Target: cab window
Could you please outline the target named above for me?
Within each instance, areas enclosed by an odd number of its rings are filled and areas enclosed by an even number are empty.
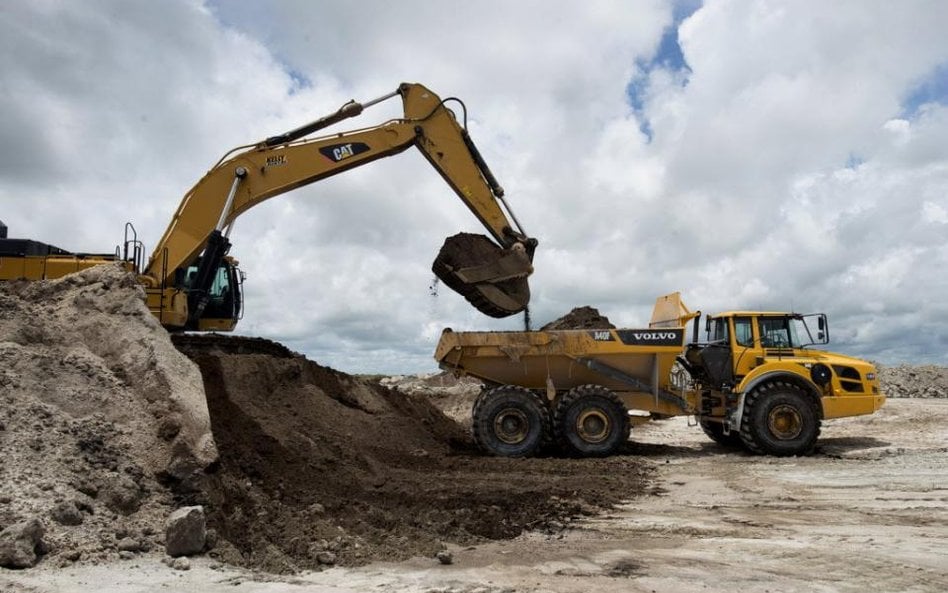
[[[720,342],[727,343],[728,339],[728,326],[726,318],[713,319],[710,328],[709,342]]]
[[[762,346],[766,348],[788,348],[793,346],[791,339],[791,332],[787,317],[774,317],[772,318],[761,318],[759,321],[759,327]]]
[[[736,317],[734,320],[734,325],[735,341],[737,345],[745,347],[753,347],[752,321],[750,317]]]

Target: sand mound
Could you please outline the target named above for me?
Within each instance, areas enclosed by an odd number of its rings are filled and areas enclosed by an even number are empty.
[[[104,557],[116,551],[118,540],[131,536],[148,547],[156,546],[169,499],[159,481],[184,479],[216,459],[199,369],[178,351],[144,304],[144,293],[130,273],[110,264],[52,281],[0,283],[0,454],[3,489],[0,501],[0,529],[20,519],[38,517],[46,524],[46,539],[53,555]]]

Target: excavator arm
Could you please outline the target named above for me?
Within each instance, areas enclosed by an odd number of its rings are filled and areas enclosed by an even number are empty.
[[[528,276],[532,273],[532,258],[537,242],[526,235],[504,200],[502,190],[461,123],[438,96],[419,84],[405,84],[390,94],[364,104],[350,102],[332,114],[284,134],[230,151],[186,194],[140,277],[148,290],[150,304],[168,327],[182,326],[189,329],[231,329],[236,322],[236,312],[205,322],[205,313],[214,283],[221,281],[221,266],[228,266],[229,231],[237,217],[263,201],[302,186],[399,153],[415,145],[489,232],[493,240],[479,235],[459,234],[446,240],[432,267],[438,277],[486,314],[501,318],[524,310],[529,302]],[[305,136],[361,113],[365,108],[398,95],[403,101],[404,117],[371,127],[314,138]]]

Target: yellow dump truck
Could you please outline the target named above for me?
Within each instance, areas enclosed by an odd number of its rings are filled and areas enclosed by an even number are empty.
[[[486,385],[473,406],[473,429],[476,442],[491,455],[530,456],[551,440],[575,456],[609,456],[628,440],[631,425],[679,415],[694,416],[709,438],[722,444],[743,447],[754,453],[781,456],[808,454],[815,446],[823,420],[876,412],[884,403],[875,368],[870,362],[813,348],[829,342],[827,315],[753,311],[733,311],[705,317],[706,342],[698,342],[701,313],[689,311],[676,293],[657,298],[649,328],[502,332],[459,332],[444,330],[434,355],[441,368],[480,379]],[[693,321],[692,340],[686,344],[687,325]]]

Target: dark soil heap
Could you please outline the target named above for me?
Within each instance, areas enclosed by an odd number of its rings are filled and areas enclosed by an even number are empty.
[[[477,453],[468,435],[426,400],[327,368],[285,350],[282,354],[262,340],[252,344],[241,338],[181,337],[176,344],[197,362],[203,373],[214,434],[220,454],[220,467],[209,477],[203,492],[189,494],[183,502],[201,502],[207,506],[210,526],[217,530],[220,542],[213,553],[224,561],[279,572],[318,567],[322,563],[359,564],[373,560],[435,555],[445,541],[466,544],[489,538],[511,538],[528,529],[560,529],[568,518],[612,505],[641,491],[645,472],[630,456],[595,460],[489,458]],[[266,354],[253,352],[258,345]]]
[[[567,314],[541,327],[539,331],[586,329],[615,329],[615,326],[595,308],[590,306],[581,306],[573,309]]]

